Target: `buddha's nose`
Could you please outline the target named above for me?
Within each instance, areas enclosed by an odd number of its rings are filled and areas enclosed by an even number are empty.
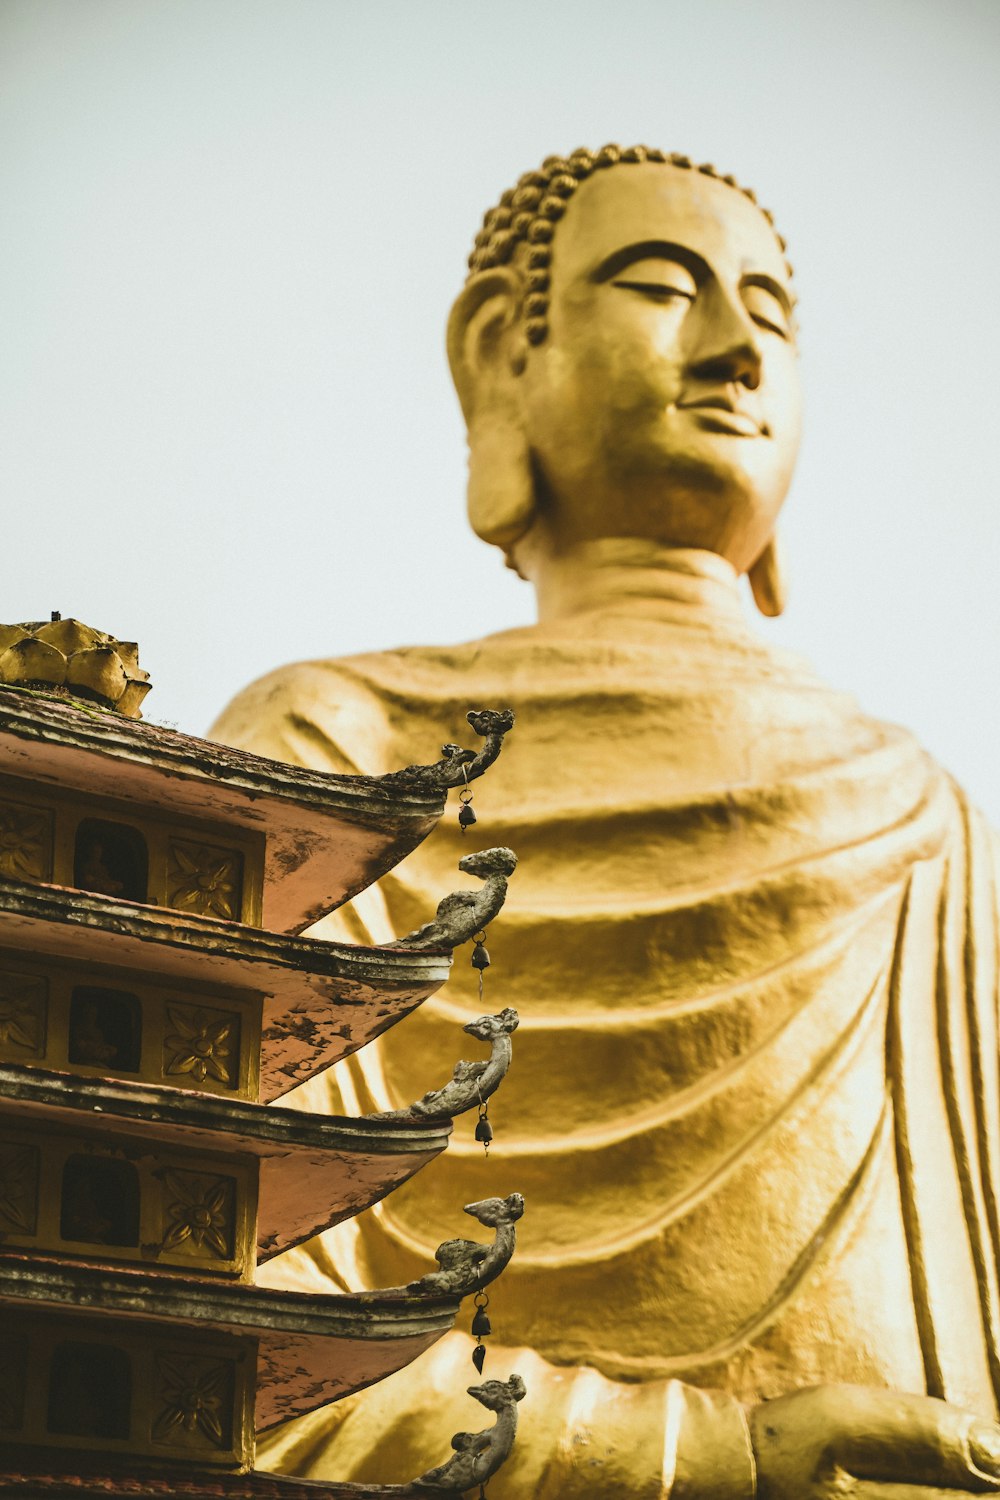
[[[760,386],[762,367],[762,352],[755,327],[741,305],[720,294],[707,309],[696,348],[692,351],[691,372],[696,378],[744,385],[746,389],[755,390]]]
[[[755,340],[747,339],[734,347],[727,357],[733,373],[731,378],[751,390],[756,390],[760,384],[761,376],[761,352]]]
[[[756,390],[760,385],[762,360],[760,348],[752,337],[731,340],[723,347],[717,347],[707,354],[703,352],[692,364],[691,373],[698,379],[740,384],[750,390]]]

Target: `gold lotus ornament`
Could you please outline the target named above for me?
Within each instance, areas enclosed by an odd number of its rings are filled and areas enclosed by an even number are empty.
[[[137,643],[120,641],[75,619],[56,616],[48,622],[33,622],[0,626],[0,684],[60,692],[100,703],[129,718],[141,718],[140,706],[151,685],[148,674],[139,666]]]

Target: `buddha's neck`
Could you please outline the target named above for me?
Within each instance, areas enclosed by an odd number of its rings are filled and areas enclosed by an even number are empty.
[[[723,623],[744,632],[746,625],[738,591],[736,570],[726,559],[709,551],[674,548],[639,538],[610,536],[562,550],[549,550],[533,559],[529,574],[536,589],[539,623],[549,623],[594,614],[624,616],[646,621],[682,621],[716,626]]]

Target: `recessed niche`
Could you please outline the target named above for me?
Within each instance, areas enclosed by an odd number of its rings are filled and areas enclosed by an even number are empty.
[[[64,1240],[103,1245],[137,1246],[139,1238],[139,1206],[140,1192],[138,1175],[133,1164],[120,1159],[80,1154],[67,1157],[62,1176],[60,1234]]]
[[[144,838],[138,830],[123,824],[97,819],[84,819],[79,825],[76,836],[74,862],[74,884],[80,889],[120,899],[142,902],[147,901],[148,883],[148,852]]]
[[[28,1349],[25,1338],[16,1336],[12,1338],[0,1332],[0,1429],[17,1430],[23,1425],[26,1387]]]
[[[68,1055],[69,1063],[105,1068],[117,1072],[139,1072],[141,1059],[142,1013],[139,998],[130,992],[93,986],[76,986],[71,992]]]
[[[99,1439],[127,1439],[130,1434],[132,1372],[128,1354],[109,1345],[70,1341],[56,1344],[51,1357],[47,1418],[49,1433]]]

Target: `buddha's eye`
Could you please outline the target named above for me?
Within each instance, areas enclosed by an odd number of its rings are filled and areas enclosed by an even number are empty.
[[[697,285],[690,271],[679,263],[659,258],[649,258],[631,263],[612,283],[615,287],[639,293],[653,301],[665,303],[676,301],[692,302],[698,293]]]
[[[750,280],[743,284],[741,291],[742,300],[752,321],[758,326],[776,334],[787,340],[791,340],[793,335],[789,315],[784,305],[778,296],[765,285]]]

